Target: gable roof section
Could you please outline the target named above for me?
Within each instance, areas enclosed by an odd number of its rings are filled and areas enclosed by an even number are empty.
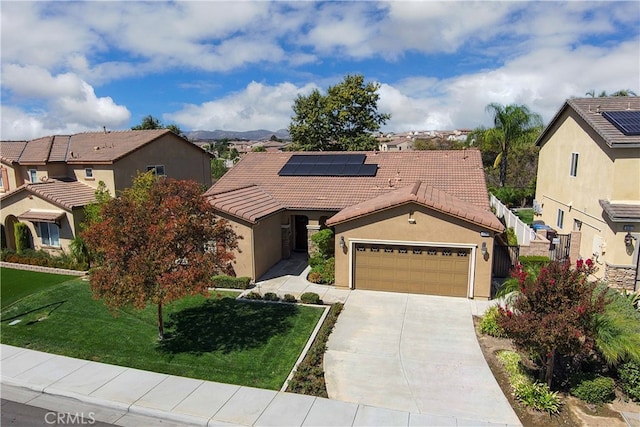
[[[570,108],[576,112],[605,142],[610,148],[636,148],[640,147],[640,135],[626,135],[622,132],[608,120],[602,116],[602,112],[609,111],[640,111],[640,97],[613,97],[591,98],[576,98],[568,99],[552,119],[536,141],[536,145],[542,145],[550,135],[550,131],[557,123],[566,110]]]
[[[262,218],[284,209],[282,205],[269,194],[256,186],[251,186],[209,196],[208,199],[210,203],[214,208],[253,223]]]
[[[27,144],[27,141],[2,141],[0,144],[0,161],[4,162],[9,164],[17,162],[19,158]]]
[[[175,140],[200,151],[206,155],[212,157],[212,155],[167,129],[158,129],[154,130],[135,130],[104,132],[92,132],[69,135],[62,135],[50,136],[27,141],[1,141],[2,150],[0,156],[4,159],[24,165],[43,165],[53,162],[65,162],[71,164],[110,164],[165,135],[173,135]]]
[[[353,206],[347,207],[329,219],[326,224],[331,226],[365,216],[376,212],[410,203],[416,203],[445,214],[500,232],[504,230],[504,226],[491,212],[471,203],[465,202],[440,190],[420,182],[406,186],[389,193],[377,197]]]
[[[2,196],[0,200],[4,201],[19,192],[26,191],[69,211],[75,208],[82,207],[95,201],[95,189],[80,182],[76,181],[64,181],[51,179],[46,182],[26,184]]]
[[[437,151],[386,152],[358,152],[366,155],[365,164],[374,164],[378,165],[376,175],[368,177],[302,176],[279,176],[278,172],[294,154],[318,155],[331,153],[317,152],[248,153],[204,194],[209,196],[251,186],[257,186],[276,200],[286,209],[331,210],[338,211],[416,182],[421,181],[435,188],[448,193],[464,201],[489,210],[488,194],[480,154],[478,150],[463,150]],[[345,154],[341,152],[333,154]]]

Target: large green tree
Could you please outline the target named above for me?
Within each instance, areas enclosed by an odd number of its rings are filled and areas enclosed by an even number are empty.
[[[163,305],[184,296],[205,293],[211,284],[211,276],[227,270],[230,261],[234,258],[232,250],[237,248],[237,236],[226,221],[215,216],[211,207],[202,194],[202,187],[194,181],[180,181],[165,177],[155,178],[151,172],[137,176],[132,187],[123,191],[119,197],[110,199],[101,205],[100,221],[93,223],[82,234],[88,247],[97,254],[98,267],[93,270],[90,278],[92,291],[95,298],[103,300],[108,307],[116,312],[119,308],[129,305],[139,309],[143,308],[148,304],[156,304],[158,312],[158,337],[163,340],[164,334],[162,311]]]
[[[163,125],[161,121],[151,115],[147,115],[142,119],[141,123],[131,128],[133,130],[145,130],[164,129],[168,129],[177,134],[183,136],[181,129],[175,124]]]
[[[494,163],[500,167],[499,182],[500,187],[504,187],[507,183],[507,166],[509,154],[514,146],[533,143],[539,135],[543,128],[541,115],[533,112],[525,105],[512,104],[504,106],[498,103],[492,103],[486,106],[486,111],[491,114],[494,127],[486,130],[483,136],[485,143],[498,148],[498,155]]]
[[[370,150],[376,147],[377,143],[372,133],[377,131],[390,119],[391,115],[378,112],[377,104],[379,97],[378,91],[380,84],[371,82],[365,83],[363,75],[358,74],[346,76],[342,82],[327,89],[326,96],[316,89],[306,96],[299,95],[294,102],[293,108],[294,114],[289,130],[295,149],[309,151],[323,151],[332,150],[341,151]]]

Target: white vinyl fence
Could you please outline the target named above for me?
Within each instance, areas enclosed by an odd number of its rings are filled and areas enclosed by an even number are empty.
[[[513,228],[517,237],[518,244],[522,246],[530,246],[530,241],[535,239],[536,233],[528,225],[523,222],[508,208],[503,204],[492,194],[490,194],[490,205],[495,208],[497,218],[504,218],[507,228]]]

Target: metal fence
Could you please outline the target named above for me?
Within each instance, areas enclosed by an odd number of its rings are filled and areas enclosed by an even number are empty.
[[[493,277],[502,278],[510,277],[512,270],[515,269],[519,255],[519,246],[507,246],[496,241],[494,242],[493,257],[493,266],[492,264],[493,272],[492,271]]]
[[[490,194],[490,205],[495,209],[497,218],[503,218],[507,228],[513,228],[517,237],[518,243],[520,245],[528,246],[532,240],[534,240],[536,235],[535,231],[531,229],[528,225],[523,222],[507,207],[503,204],[492,194]]]

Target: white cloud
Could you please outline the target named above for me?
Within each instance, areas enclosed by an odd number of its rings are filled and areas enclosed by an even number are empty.
[[[211,130],[220,129],[242,131],[258,129],[276,130],[287,127],[293,114],[292,108],[293,102],[298,94],[307,95],[316,85],[310,84],[298,87],[291,83],[286,83],[270,86],[253,81],[244,90],[214,101],[206,102],[199,105],[186,105],[179,111],[165,115],[165,119],[174,121],[183,127],[194,130]]]

